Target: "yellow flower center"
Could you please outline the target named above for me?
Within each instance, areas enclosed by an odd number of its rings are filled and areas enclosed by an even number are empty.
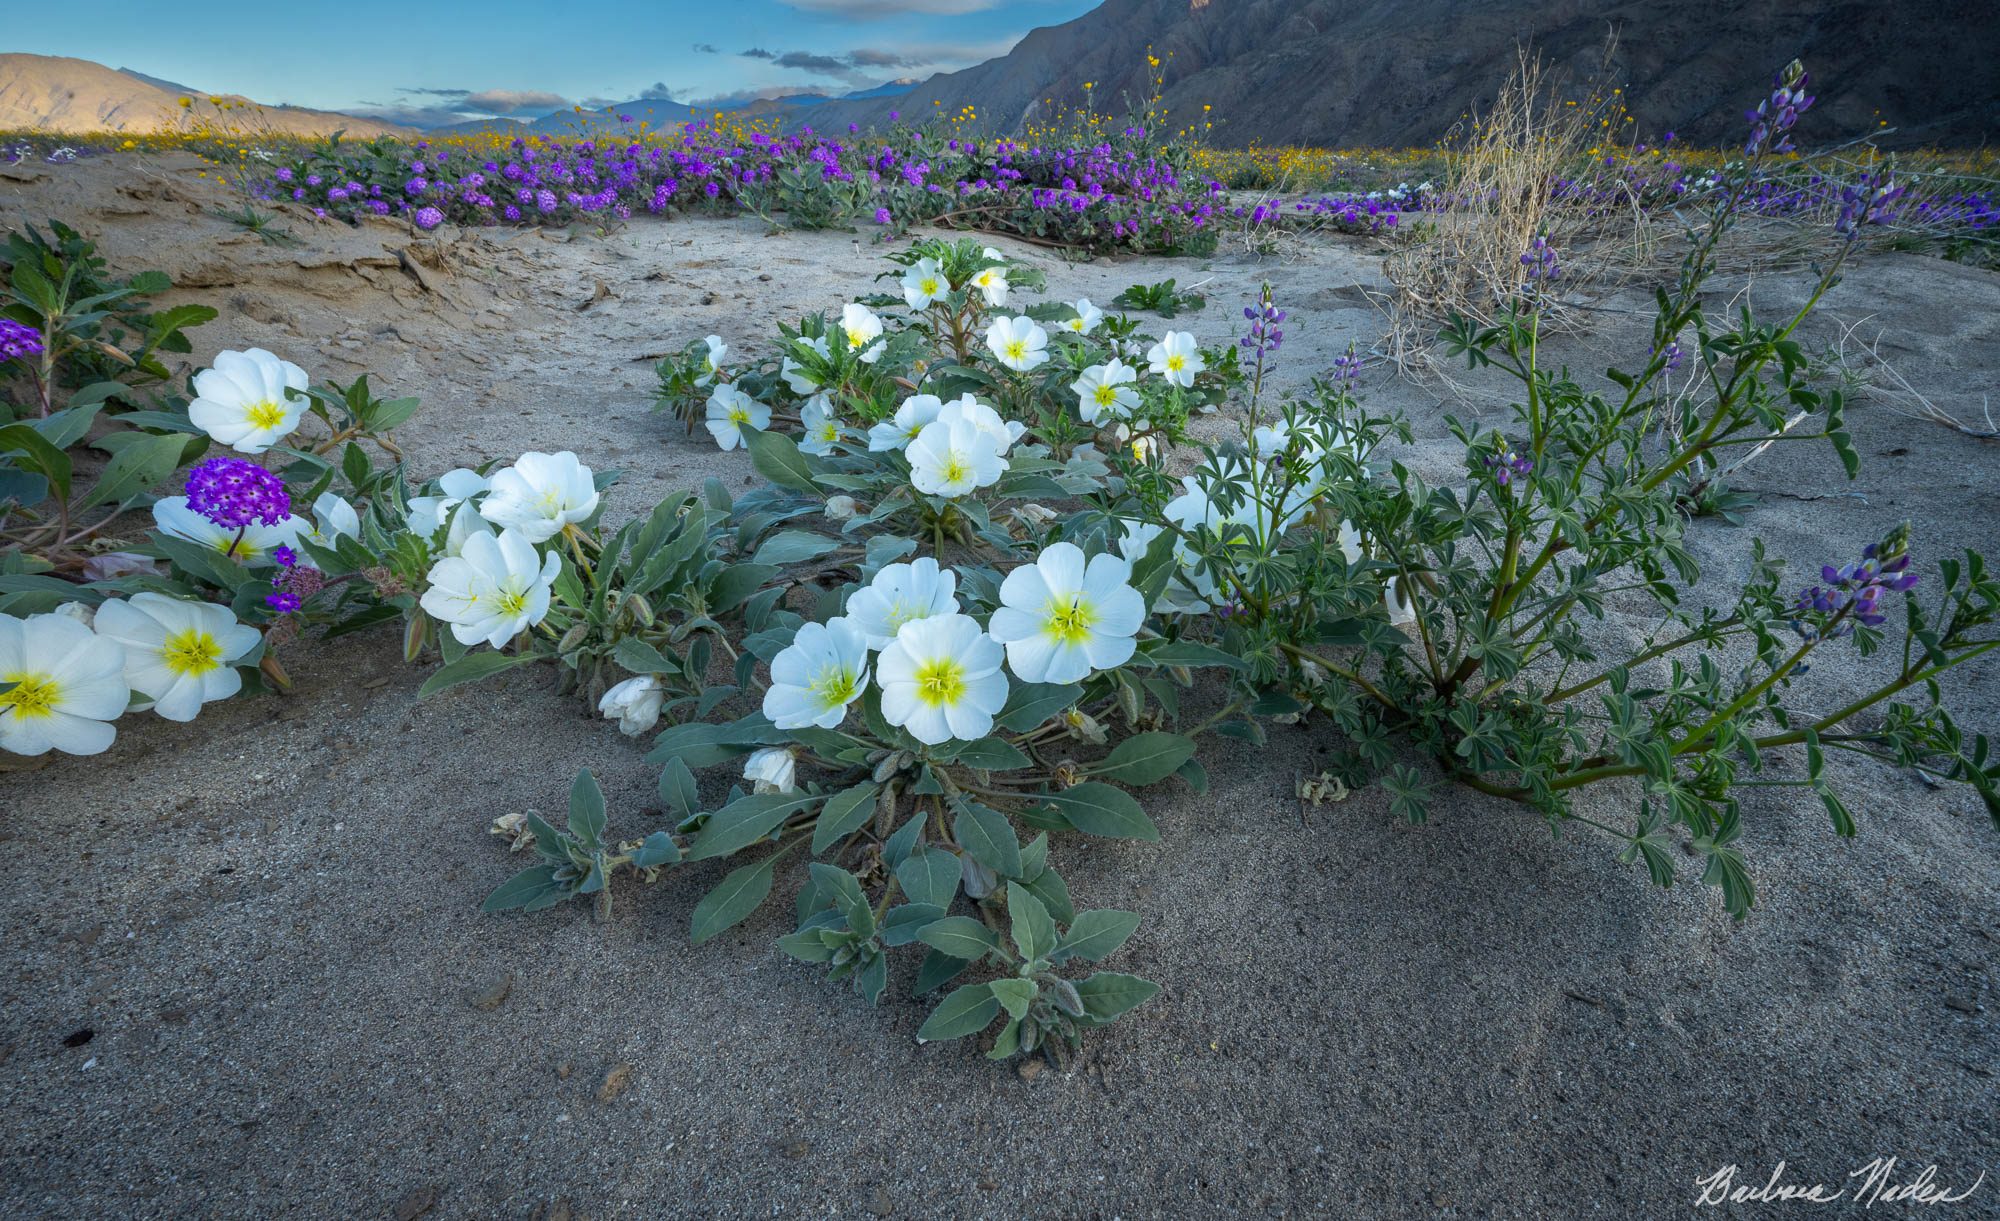
[[[836,664],[832,664],[823,669],[814,679],[808,689],[824,710],[844,705],[853,699],[856,693],[856,677],[853,672]]]
[[[846,332],[850,349],[857,349],[863,346],[871,336],[859,329],[849,328]]]
[[[495,600],[501,614],[508,616],[519,616],[525,613],[527,601],[523,594],[516,592],[501,592]]]
[[[931,296],[939,295],[939,281],[935,278],[925,278],[920,283],[920,290],[922,295]]]
[[[747,410],[740,408],[732,408],[729,412],[727,418],[730,423],[738,425],[746,424],[751,420]]]
[[[261,548],[246,537],[239,539],[232,533],[213,538],[212,544],[216,552],[227,557],[246,563],[261,556]]]
[[[1116,403],[1117,392],[1116,386],[1109,384],[1100,384],[1094,392],[1096,404],[1100,406],[1110,406]]]
[[[1169,371],[1178,372],[1184,368],[1186,363],[1185,357],[1177,354],[1167,356],[1166,366]]]
[[[60,689],[57,683],[46,674],[15,673],[2,676],[4,680],[17,684],[0,695],[0,710],[10,711],[20,718],[46,717],[52,715],[60,699]]]
[[[1024,360],[1027,352],[1027,346],[1024,340],[1012,340],[1005,345],[1006,354],[1009,358],[1017,361]]]
[[[221,651],[219,643],[211,636],[197,628],[190,628],[166,637],[162,650],[162,659],[169,669],[180,675],[202,675],[219,668],[221,664]]]
[[[1072,597],[1068,600],[1051,599],[1044,609],[1044,632],[1060,643],[1074,646],[1085,642],[1097,617],[1093,608],[1079,597]]]
[[[270,399],[249,404],[245,409],[245,415],[247,422],[257,429],[266,430],[281,427],[285,419],[285,408],[280,404]]]
[[[948,484],[964,482],[971,478],[970,465],[954,450],[946,458],[940,470],[941,481]]]
[[[955,658],[939,658],[924,663],[916,670],[915,683],[919,699],[933,707],[956,703],[963,697],[965,689],[965,674],[963,665]]]

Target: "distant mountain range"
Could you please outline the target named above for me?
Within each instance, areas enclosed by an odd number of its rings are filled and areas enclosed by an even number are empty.
[[[833,103],[860,103],[888,99],[910,93],[920,83],[904,79],[837,96],[808,92],[697,107],[658,98],[639,99],[590,110],[562,110],[532,120],[482,119],[429,129],[432,134],[461,134],[481,132],[552,135],[604,132],[648,123],[655,129],[708,118],[722,112],[737,118],[773,118],[781,122],[805,121],[801,116]]]
[[[30,130],[66,135],[98,132],[149,133],[174,130],[187,121],[258,125],[265,129],[297,135],[326,135],[338,129],[362,138],[385,134],[408,135],[411,129],[352,115],[294,107],[266,106],[250,112],[250,99],[195,90],[129,69],[114,69],[82,59],[13,53],[0,54],[0,130]],[[233,106],[223,113],[211,99],[218,97]],[[185,111],[179,104],[183,97],[193,99]]]

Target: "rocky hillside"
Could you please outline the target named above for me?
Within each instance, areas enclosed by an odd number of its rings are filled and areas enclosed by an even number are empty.
[[[102,132],[149,133],[172,129],[189,119],[303,135],[324,135],[340,129],[357,138],[386,134],[408,134],[408,129],[339,113],[273,105],[252,110],[248,99],[224,95],[233,108],[221,113],[207,94],[195,95],[191,110],[183,111],[178,102],[190,94],[165,82],[80,59],[13,53],[0,55],[0,131],[35,131],[63,134]]]
[[[912,115],[973,104],[993,126],[1013,130],[1051,107],[1079,105],[1088,81],[1100,110],[1146,95],[1148,47],[1167,64],[1167,100],[1174,123],[1200,119],[1202,104],[1212,104],[1218,143],[1426,146],[1444,135],[1467,108],[1491,98],[1514,64],[1517,45],[1529,44],[1575,75],[1593,70],[1608,31],[1620,34],[1613,84],[1623,85],[1642,130],[1708,143],[1730,142],[1774,70],[1796,56],[1807,62],[1822,98],[1812,132],[1829,140],[1894,126],[1897,142],[1978,145],[2000,133],[2000,30],[1992,0],[1944,0],[1909,8],[1840,0],[1765,0],[1742,6],[1666,0],[1110,0],[1071,23],[1032,31],[1008,56],[928,81],[898,99],[832,103],[808,112],[815,125],[883,121],[891,109]]]

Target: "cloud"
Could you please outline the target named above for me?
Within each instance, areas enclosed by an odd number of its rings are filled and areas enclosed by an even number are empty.
[[[467,121],[477,117],[448,106],[413,106],[365,104],[347,110],[354,115],[408,127],[431,128],[450,125]]]
[[[774,60],[779,57],[774,53],[761,48],[751,48],[739,53],[742,57],[758,59]]]
[[[847,58],[849,63],[857,67],[894,68],[916,66],[930,61],[907,59],[903,52],[868,48],[859,48],[849,53]]]
[[[705,98],[696,99],[687,103],[692,108],[698,110],[733,108],[750,102],[805,95],[822,96],[815,91],[801,89],[795,86],[766,86],[740,90]]]
[[[877,19],[915,14],[960,15],[987,10],[998,6],[1001,0],[781,0],[789,6],[810,11],[828,13],[856,19]]]
[[[786,52],[775,60],[776,66],[831,76],[845,76],[853,70],[847,63],[834,57],[803,52]]]
[[[472,91],[464,89],[429,87],[400,87],[398,92],[406,94],[417,94],[448,98],[464,98]]]
[[[712,44],[704,43],[695,43],[692,47],[693,52],[699,54],[715,55],[720,54],[719,48]]]
[[[561,96],[550,92],[530,90],[489,89],[466,95],[463,100],[464,107],[469,110],[504,115],[527,111],[549,112],[568,108],[572,104]]]
[[[673,101],[672,90],[663,82],[658,81],[646,87],[639,95],[638,100]]]

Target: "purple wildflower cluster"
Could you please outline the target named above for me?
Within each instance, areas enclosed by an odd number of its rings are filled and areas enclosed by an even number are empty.
[[[1532,459],[1513,450],[1503,443],[1497,454],[1484,456],[1482,462],[1501,487],[1508,487],[1516,480],[1526,477],[1533,469]]]
[[[1859,180],[1842,188],[1840,210],[1834,226],[1835,232],[1853,240],[1858,237],[1861,226],[1885,224],[1896,219],[1899,210],[1897,205],[1907,193],[1907,188],[1895,181],[1892,169],[1885,169],[1878,173],[1864,174]]]
[[[279,546],[272,549],[272,557],[280,569],[271,582],[274,592],[265,596],[265,604],[281,615],[296,613],[305,602],[325,587],[325,577],[319,570],[309,565],[300,564],[296,553],[289,547]]]
[[[1874,628],[1887,620],[1878,606],[1884,592],[1903,592],[1918,584],[1920,575],[1909,570],[1912,558],[1907,554],[1904,531],[1899,531],[1885,543],[1867,545],[1861,562],[1840,567],[1825,564],[1820,571],[1825,584],[1808,587],[1796,597],[1793,609],[1798,618],[1791,625],[1804,639],[1835,638],[1851,633],[1855,622]]]
[[[1385,192],[1327,194],[1288,201],[1268,200],[1247,208],[1235,207],[1231,214],[1255,227],[1305,223],[1328,226],[1347,232],[1372,234],[1397,227],[1402,212],[1422,210],[1420,196],[1399,189]]]
[[[1664,362],[1663,367],[1665,371],[1676,371],[1681,368],[1685,355],[1682,346],[1676,341],[1669,341],[1663,348],[1659,347],[1652,349],[1650,356],[1664,356]]]
[[[280,525],[291,515],[290,497],[279,476],[252,462],[234,457],[217,457],[201,462],[189,470],[185,488],[190,507],[208,520],[226,529],[242,530],[252,523]]]
[[[1531,242],[1528,249],[1520,257],[1519,261],[1526,269],[1527,279],[1551,283],[1561,277],[1561,267],[1557,253],[1549,244],[1545,235],[1538,234]]]
[[[1268,287],[1264,290],[1259,305],[1244,307],[1243,314],[1250,322],[1247,334],[1239,341],[1239,345],[1256,353],[1260,357],[1274,353],[1282,346],[1283,333],[1279,326],[1287,317],[1287,311],[1276,308]]]
[[[1788,134],[1802,114],[1814,104],[1815,97],[1804,92],[1809,76],[1796,59],[1775,79],[1772,93],[1753,111],[1746,112],[1746,120],[1752,125],[1744,148],[1746,156],[1754,156],[1763,151],[1782,153],[1793,151],[1794,147]]]
[[[1358,379],[1362,369],[1362,360],[1351,345],[1346,353],[1336,358],[1333,363],[1332,374],[1337,381],[1345,383]]]
[[[41,334],[34,328],[9,319],[0,318],[0,362],[40,355],[44,350]]]

